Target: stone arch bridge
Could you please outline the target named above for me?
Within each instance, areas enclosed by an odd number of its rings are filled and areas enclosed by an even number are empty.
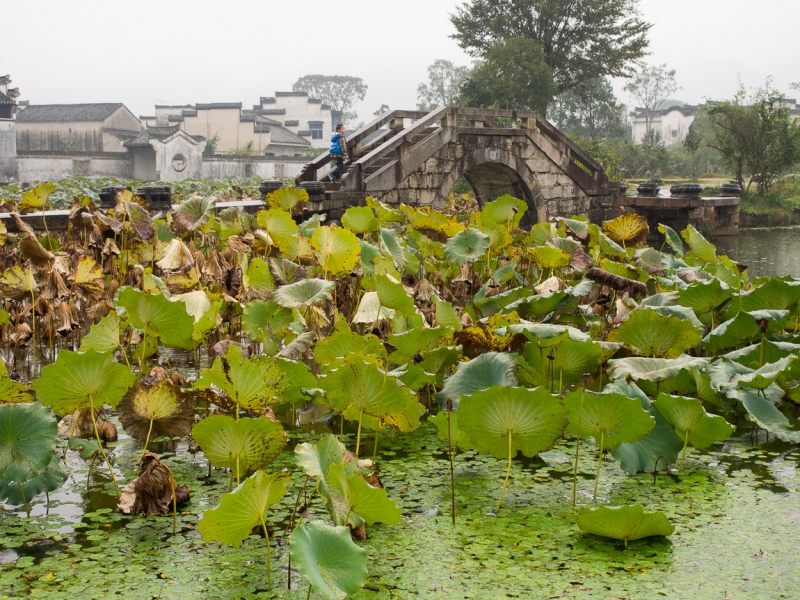
[[[328,213],[335,219],[349,206],[362,204],[368,194],[390,204],[404,203],[415,206],[443,207],[455,183],[462,177],[469,181],[481,205],[507,193],[526,201],[529,207],[525,225],[579,214],[597,222],[613,216],[617,205],[615,198],[618,189],[610,184],[601,166],[551,124],[534,112],[450,107],[445,107],[428,112],[398,110],[386,113],[346,138],[350,159],[341,184],[326,183],[325,196],[312,195],[307,210]],[[330,155],[326,152],[304,167],[296,182],[325,181],[332,166]]]

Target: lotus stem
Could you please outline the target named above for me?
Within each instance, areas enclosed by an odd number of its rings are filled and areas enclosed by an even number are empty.
[[[360,411],[359,416],[359,420],[357,434],[357,444],[355,454],[357,458],[359,456],[360,440],[361,430],[362,426],[363,408]]]
[[[146,346],[147,322],[145,325],[144,332],[142,338],[141,344],[142,346],[142,350],[140,359],[139,370],[140,375],[142,374],[143,366],[144,359],[145,359]]]
[[[120,498],[120,493],[114,473],[113,468],[104,450],[102,442],[100,438],[95,416],[95,412],[93,404],[92,395],[89,396],[90,406],[90,414],[96,439],[101,453],[109,469],[117,497]]]
[[[307,595],[306,600],[309,600],[311,596],[312,587],[314,586],[310,585],[309,586]]]
[[[604,432],[605,431],[601,430],[600,443],[598,464],[597,469],[594,490],[593,495],[593,499],[596,500],[598,486],[599,482],[599,478],[601,470],[604,446]]]
[[[292,514],[285,530],[282,537],[285,538],[289,530],[292,526],[295,518],[301,495],[303,494],[306,488],[307,484],[309,480],[309,476],[307,475],[304,483],[298,493]]]
[[[268,591],[271,591],[271,549],[270,538],[263,518],[261,518],[261,524],[265,535],[267,546],[267,559],[268,581]]]
[[[580,441],[582,422],[582,417],[586,387],[584,386],[579,409],[578,429],[576,445],[575,461],[573,481],[573,491],[572,502],[573,506],[576,506],[577,489],[577,479],[578,465]]]
[[[450,467],[451,489],[451,516],[453,525],[455,525],[455,499],[454,480],[453,457],[454,449],[452,445],[451,434],[451,420],[452,404],[448,396],[448,444]]]
[[[689,431],[687,430],[685,437],[681,460],[679,467],[679,471],[683,469],[682,468],[686,455],[688,446],[688,441]],[[754,427],[755,429],[755,425],[754,423]]]
[[[760,358],[759,367],[762,367],[764,363],[764,354],[765,336],[765,332],[766,331],[762,330],[760,348]]]
[[[237,486],[241,485],[240,482],[240,458],[239,454],[237,454],[236,461],[236,472]]]
[[[500,497],[497,506],[495,513],[499,512],[500,508],[506,489],[510,474],[512,463],[512,438],[511,431],[508,431],[508,462],[507,471]]]
[[[376,457],[378,444],[380,427],[379,426],[375,428],[377,429],[376,430],[374,442],[373,455],[372,460],[374,461]]]
[[[34,293],[35,292],[31,291],[31,305],[32,327],[32,348],[33,370],[31,379],[36,378],[36,319],[35,302]]]
[[[143,459],[146,452],[147,452],[147,448],[152,430],[154,419],[151,418],[148,431],[144,445],[142,453],[138,462],[141,463],[142,459]]]
[[[22,483],[18,482],[17,481],[19,490],[26,512],[27,518],[30,518],[30,509],[21,484]]]

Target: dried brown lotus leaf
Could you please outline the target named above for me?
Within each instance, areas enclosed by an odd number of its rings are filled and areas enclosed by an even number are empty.
[[[29,260],[34,267],[38,269],[49,267],[56,255],[45,249],[35,236],[29,236],[23,238],[19,243],[20,251],[23,258]]]
[[[194,258],[188,247],[179,239],[175,238],[169,242],[165,250],[163,258],[156,263],[165,272],[184,269],[185,267],[194,265]]]
[[[40,297],[46,300],[51,301],[57,298],[65,298],[69,297],[70,293],[61,275],[58,271],[54,270],[49,273],[43,289],[42,290]]]

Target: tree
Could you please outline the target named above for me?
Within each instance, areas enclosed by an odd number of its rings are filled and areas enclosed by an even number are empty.
[[[697,129],[691,124],[689,130],[683,142],[684,148],[688,151],[692,158],[692,178],[696,177],[697,154],[701,146],[702,140],[701,136]]]
[[[650,66],[642,65],[641,70],[636,73],[632,80],[623,88],[632,95],[638,106],[644,109],[645,123],[645,136],[650,137],[652,119],[664,101],[679,88],[675,79],[676,70],[667,70],[666,65]]]
[[[513,38],[499,42],[487,50],[482,62],[474,68],[469,78],[463,85],[460,101],[468,106],[539,111],[543,114],[557,92],[551,69],[547,64],[540,44],[534,40],[523,38]]]
[[[566,134],[594,140],[603,139],[621,139],[629,136],[625,117],[626,107],[618,103],[608,79],[599,77],[583,83],[555,98],[553,109],[550,113],[551,120]]]
[[[458,32],[452,36],[462,48],[474,56],[481,57],[498,42],[517,37],[525,38],[539,42],[558,86],[558,92],[564,92],[582,83],[601,76],[627,77],[633,74],[631,64],[645,55],[648,44],[647,35],[651,25],[641,19],[638,10],[638,0],[468,0],[449,17]]]
[[[438,59],[427,68],[428,74],[428,83],[420,83],[417,89],[417,93],[419,104],[421,110],[433,110],[438,107],[452,105],[459,94],[462,86],[469,76],[470,72],[469,67],[456,65],[450,61],[442,59]]]
[[[306,92],[312,97],[320,100],[324,103],[330,105],[333,110],[342,111],[343,121],[354,121],[357,117],[356,113],[352,110],[356,102],[364,100],[368,87],[361,78],[349,76],[306,75],[300,78],[293,86],[293,92]]]
[[[712,135],[708,145],[720,152],[725,166],[735,173],[736,180],[744,186],[745,175],[751,175],[747,191],[755,180],[758,194],[766,193],[776,178],[792,167],[800,158],[800,124],[792,118],[789,107],[784,104],[782,96],[772,89],[769,80],[764,87],[757,90],[749,97],[742,85],[732,101],[710,103],[705,110],[711,124]]]

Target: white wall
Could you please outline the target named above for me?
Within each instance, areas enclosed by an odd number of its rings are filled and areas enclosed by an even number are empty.
[[[300,174],[305,163],[301,161],[292,162],[272,161],[237,161],[229,159],[223,160],[213,160],[205,159],[202,163],[202,168],[200,178],[211,180],[227,177],[244,177],[249,176],[267,178],[294,177]],[[277,165],[282,165],[283,175],[276,173],[282,169]]]
[[[695,119],[695,115],[686,116],[679,110],[671,110],[667,114],[654,116],[650,124],[651,130],[657,131],[661,133],[661,140],[664,145],[668,147],[680,146],[688,134],[690,126]],[[637,117],[632,119],[632,134],[635,142],[640,143],[645,138],[647,129],[644,117]]]
[[[41,156],[23,156],[17,158],[18,173],[17,180],[25,182],[58,180],[75,175],[76,163],[89,162],[89,178],[110,177],[131,178],[131,162],[129,156],[125,154],[118,158]]]

